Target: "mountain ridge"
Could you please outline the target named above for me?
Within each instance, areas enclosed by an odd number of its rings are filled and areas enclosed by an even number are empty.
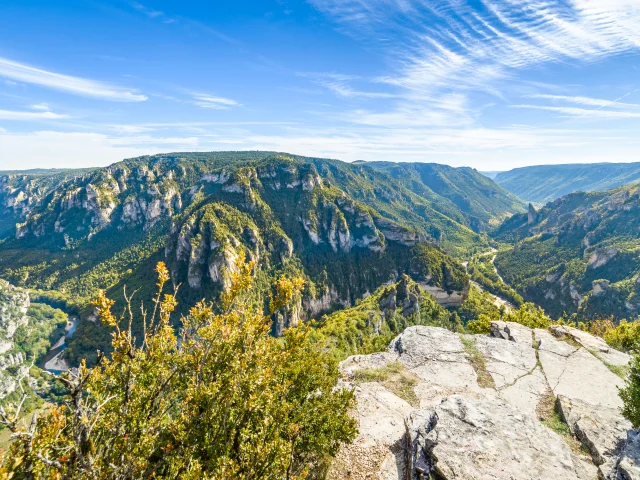
[[[497,173],[494,180],[504,188],[526,201],[537,203],[546,203],[571,193],[579,191],[603,191],[635,182],[640,181],[640,163],[604,163],[543,165],[530,166]]]
[[[519,213],[523,211],[525,206],[524,202],[486,176],[471,167],[453,167],[446,165],[434,163],[404,162],[367,162],[366,165],[387,173],[418,195],[427,196],[432,192],[439,197],[437,201],[444,205],[450,205],[453,212],[457,209],[461,211],[459,221],[475,231],[484,232],[493,230],[506,218],[513,213]]]

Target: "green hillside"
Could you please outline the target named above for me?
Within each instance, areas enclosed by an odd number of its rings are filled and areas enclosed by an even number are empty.
[[[581,191],[604,191],[635,182],[640,181],[640,163],[600,163],[594,164],[545,165],[525,167],[498,173],[495,177],[495,181],[503,187],[525,201],[537,203],[546,203],[571,193]]]
[[[506,221],[496,233],[497,240],[515,243],[513,249],[498,253],[495,263],[502,277],[519,291],[525,299],[541,305],[553,316],[575,312],[589,318],[613,315],[618,319],[636,317],[640,312],[640,185],[631,185],[603,192],[573,193],[548,204],[538,212],[531,208],[528,214],[517,215]]]
[[[483,232],[492,230],[513,213],[522,213],[526,206],[524,202],[486,176],[474,169],[467,167],[454,168],[446,165],[431,163],[410,163],[370,162],[365,164],[388,173],[394,178],[416,194],[433,202],[441,211],[477,232]]]

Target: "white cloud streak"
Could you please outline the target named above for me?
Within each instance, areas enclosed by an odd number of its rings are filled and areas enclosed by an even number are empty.
[[[76,95],[96,98],[104,100],[122,102],[136,102],[145,101],[148,97],[131,90],[123,88],[106,83],[52,72],[0,57],[0,76],[15,82],[21,82],[61,91]]]
[[[50,120],[55,120],[68,118],[68,115],[59,114],[49,111],[14,111],[0,110],[0,120],[19,121],[27,121]]]
[[[521,108],[542,110],[560,113],[573,117],[585,117],[607,119],[621,119],[640,118],[640,112],[617,111],[597,109],[589,109],[573,107],[559,106],[552,106],[534,105],[522,104],[520,105],[513,105],[512,108]]]
[[[566,96],[542,94],[536,94],[534,95],[529,95],[528,98],[543,99],[576,104],[603,108],[603,107],[634,110],[640,110],[640,105],[638,104],[621,103],[615,100],[609,100],[579,96]]]
[[[568,62],[585,65],[612,55],[639,51],[640,45],[640,3],[636,0],[486,0],[479,2],[448,0],[308,0],[338,23],[341,30],[365,42],[375,41],[396,65],[396,72],[380,77],[377,81],[397,88],[402,96],[390,112],[358,112],[366,125],[372,117],[403,119],[410,125],[416,123],[416,117],[448,118],[448,124],[463,123],[475,114],[471,100],[474,93],[485,93],[502,98],[511,81],[517,78],[523,70],[549,63]],[[573,97],[573,102],[600,108],[618,109],[620,105],[583,97]],[[455,104],[439,102],[443,95],[459,95]],[[467,106],[463,115],[458,106],[461,102]],[[614,114],[604,113],[598,118],[609,118]]]
[[[243,106],[234,100],[228,98],[215,96],[207,94],[201,93],[192,93],[193,99],[193,104],[206,109],[224,110],[228,109],[232,107],[238,107]]]
[[[352,88],[348,83],[357,80],[362,80],[360,77],[333,73],[298,73],[298,76],[310,78],[313,82],[326,88],[335,94],[340,97],[352,99],[357,98],[373,99],[392,98],[399,98],[398,94],[386,92],[363,91]]]

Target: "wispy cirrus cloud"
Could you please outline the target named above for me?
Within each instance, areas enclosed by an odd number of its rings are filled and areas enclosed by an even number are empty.
[[[143,102],[149,98],[133,90],[124,88],[104,82],[96,81],[49,71],[4,58],[0,58],[0,76],[11,82],[18,82],[36,85],[76,95],[96,98],[104,100],[122,102]]]
[[[565,116],[584,118],[611,119],[623,119],[640,118],[640,104],[624,103],[619,101],[635,92],[631,92],[623,96],[613,100],[580,96],[571,96],[540,94],[530,95],[526,98],[548,100],[552,102],[552,105],[540,105],[528,104],[510,105],[515,108],[521,108],[542,110],[559,113]]]
[[[33,109],[31,110],[45,111],[49,111],[50,109],[48,104],[44,103],[41,103],[37,104],[31,104],[29,108]]]
[[[56,120],[68,118],[68,115],[54,113],[48,110],[32,111],[18,111],[0,110],[0,120],[19,121],[26,121],[49,120]]]
[[[238,102],[228,98],[211,95],[202,93],[192,92],[191,94],[193,98],[192,103],[202,108],[209,109],[221,110],[225,110],[234,107],[238,107],[243,106]]]
[[[518,105],[512,105],[513,108],[520,108],[540,110],[555,112],[573,117],[597,118],[604,119],[619,119],[640,118],[640,112],[618,111],[613,110],[591,109],[566,106],[530,105],[532,104],[522,104]]]
[[[139,2],[134,1],[130,4],[134,9],[148,17],[149,19],[159,21],[165,24],[179,24],[185,27],[212,35],[225,42],[231,44],[238,44],[237,40],[199,21],[175,15],[170,15],[164,11],[155,9],[147,6]]]
[[[564,102],[601,108],[607,107],[621,109],[640,110],[640,104],[621,103],[620,100],[640,90],[640,89],[637,89],[623,96],[613,100],[580,96],[564,96],[560,95],[538,94],[526,96],[529,98],[544,99],[553,101]]]
[[[313,72],[313,73],[300,72],[296,75],[306,77],[316,84],[326,88],[338,96],[345,98],[360,98],[371,99],[394,98],[398,98],[400,95],[391,92],[369,91],[365,91],[356,89],[351,86],[352,82],[364,79],[358,76],[341,74],[328,72],[324,73]]]
[[[364,42],[373,42],[386,53],[394,67],[390,73],[372,80],[396,87],[400,95],[392,111],[372,111],[369,115],[392,115],[396,117],[408,112],[407,121],[420,112],[435,112],[453,120],[459,119],[460,111],[438,103],[442,96],[455,94],[466,99],[467,113],[471,118],[474,114],[472,99],[477,94],[488,94],[502,99],[512,83],[516,83],[523,71],[542,65],[561,62],[587,65],[611,56],[640,50],[640,3],[636,0],[486,0],[479,2],[468,2],[456,0],[308,0],[336,22],[340,30]],[[588,106],[619,108],[614,104],[596,104],[594,99]],[[587,97],[575,97],[586,105]],[[604,112],[600,118],[613,115]]]
[[[142,13],[148,17],[152,19],[161,19],[165,23],[173,23],[177,20],[168,16],[165,12],[148,7],[138,2],[133,1],[131,5],[136,10]]]

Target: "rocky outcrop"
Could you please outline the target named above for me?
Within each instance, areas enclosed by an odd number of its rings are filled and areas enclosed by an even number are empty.
[[[378,228],[387,239],[393,241],[400,243],[406,246],[412,246],[421,241],[427,240],[426,238],[415,231],[401,226],[387,219],[381,218],[376,220],[376,225]]]
[[[413,450],[409,458],[414,460],[407,466],[413,470],[408,478],[419,480],[430,478],[449,479],[515,479],[528,480],[551,479],[588,479],[589,468],[581,465],[561,437],[548,429],[533,416],[523,415],[507,403],[486,399],[471,398],[460,395],[451,395],[427,414],[414,414],[410,416],[408,436]]]
[[[602,249],[596,249],[589,255],[588,259],[588,263],[589,267],[594,268],[598,268],[605,265],[615,257],[619,252],[619,250],[615,248],[604,248]]]
[[[386,246],[386,239],[397,241],[399,237],[388,238],[383,230],[378,229],[369,211],[352,201],[342,198],[332,199],[326,198],[313,209],[304,213],[298,218],[309,240],[314,246],[327,245],[335,252],[347,253],[356,248],[368,249],[377,252],[383,251]],[[408,235],[417,235],[414,231]],[[388,221],[389,226],[395,223]],[[402,229],[397,225],[398,231]]]
[[[594,463],[600,468],[600,477],[610,479],[617,479],[617,464],[626,446],[627,434],[631,429],[631,424],[621,416],[618,409],[600,405],[596,406],[578,399],[559,395],[558,400],[558,405],[563,418],[575,436],[590,453]]]
[[[139,226],[147,231],[163,218],[168,218],[182,210],[182,199],[172,171],[160,171],[143,165],[132,167],[119,164],[72,178],[67,181],[61,181],[47,190],[45,182],[54,182],[51,177],[35,178],[30,182],[42,185],[39,191],[41,195],[20,194],[12,200],[8,200],[16,214],[16,238],[23,238],[29,235],[41,237],[58,234],[65,237],[65,247],[73,246],[73,242],[91,239],[96,233],[112,226],[121,229]],[[26,201],[30,208],[21,207]]]
[[[515,323],[492,322],[490,335],[460,335],[441,328],[417,326],[408,328],[392,342],[385,352],[350,357],[340,364],[344,387],[355,388],[358,405],[356,413],[359,424],[359,435],[355,443],[340,452],[330,471],[329,478],[428,479],[573,479],[578,480],[639,478],[640,441],[628,422],[620,415],[617,388],[623,381],[607,367],[605,358],[623,365],[629,356],[605,346],[600,339],[568,327],[556,327],[552,330],[533,330]],[[397,384],[384,376],[401,370],[416,380],[411,383]],[[563,419],[571,433],[567,437],[549,426]],[[358,378],[373,378],[357,372],[375,370],[378,382],[363,382]],[[588,456],[574,447],[579,442]]]
[[[0,400],[15,391],[17,387],[17,377],[25,373],[24,370],[29,368],[25,364],[26,359],[23,353],[15,350],[14,337],[16,332],[19,327],[28,323],[27,311],[30,304],[28,292],[14,287],[4,280],[0,280]]]
[[[537,222],[538,218],[538,213],[535,209],[531,203],[530,202],[528,206],[527,219],[527,223],[528,225],[532,225]]]
[[[610,282],[607,280],[597,280],[599,281],[594,281],[592,284],[592,295],[597,296],[599,296],[603,294],[608,290],[609,290]]]
[[[421,283],[420,285],[433,296],[440,305],[447,307],[457,307],[461,305],[466,298],[468,291],[456,291],[448,292],[442,288],[437,286],[426,284],[428,283]]]
[[[612,348],[601,338],[597,337],[578,329],[564,325],[562,326],[553,326],[549,329],[556,337],[561,339],[568,338],[577,343],[604,362],[610,365],[622,367],[626,366],[630,363],[631,359],[630,355]]]
[[[250,217],[234,208],[220,203],[211,203],[197,210],[191,215],[172,227],[173,232],[166,245],[165,254],[176,279],[181,279],[181,273],[186,270],[188,286],[193,289],[200,289],[205,281],[209,281],[223,290],[229,287],[233,274],[238,271],[238,264],[242,255],[248,261],[264,259],[268,261],[268,253],[273,252],[278,257],[286,257],[291,255],[290,240],[283,235],[261,230]]]
[[[640,480],[640,432],[628,432],[627,440],[616,467],[618,478],[625,480]]]

